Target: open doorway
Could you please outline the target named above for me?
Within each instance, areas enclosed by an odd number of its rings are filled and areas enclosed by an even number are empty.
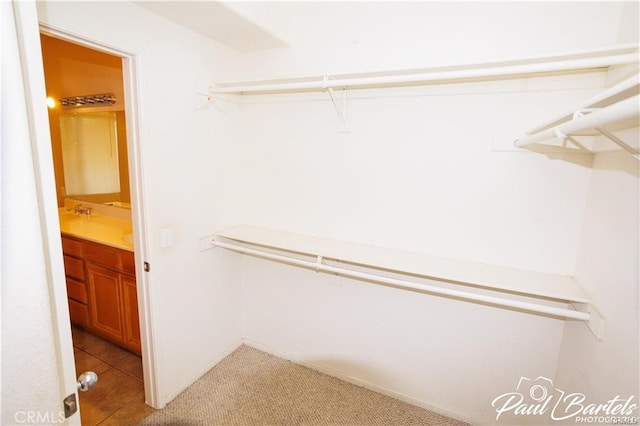
[[[125,100],[123,58],[53,37],[41,33],[41,42],[49,109],[50,128],[69,308],[77,373],[92,370],[99,374],[99,385],[90,392],[80,394],[82,424],[98,424],[108,418],[118,424],[119,416],[144,418],[152,409],[144,404],[145,395],[137,284],[131,205]]]

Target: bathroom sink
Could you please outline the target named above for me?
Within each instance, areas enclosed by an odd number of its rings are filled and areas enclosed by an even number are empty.
[[[91,211],[90,215],[80,213],[76,214],[73,210],[69,210],[65,208],[58,208],[59,220],[61,233],[71,236],[109,245],[127,250],[131,250],[133,246],[133,229],[129,218],[120,217],[97,213]]]
[[[81,218],[80,217],[80,215],[73,212],[59,212],[59,219],[62,221],[67,221],[77,219]]]

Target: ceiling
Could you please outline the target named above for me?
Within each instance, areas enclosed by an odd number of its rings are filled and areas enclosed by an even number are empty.
[[[286,47],[288,45],[266,29],[255,22],[241,15],[222,3],[212,0],[198,1],[134,1],[137,5],[178,24],[188,28],[239,52],[245,52]]]

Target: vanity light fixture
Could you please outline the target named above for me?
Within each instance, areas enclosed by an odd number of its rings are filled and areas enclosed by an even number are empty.
[[[115,94],[111,93],[107,93],[105,94],[88,95],[73,97],[69,97],[63,98],[59,100],[60,104],[65,108],[94,107],[100,107],[113,105],[116,103],[116,99]]]
[[[55,108],[56,104],[56,100],[51,97],[47,97],[46,99],[46,103],[49,109]]]

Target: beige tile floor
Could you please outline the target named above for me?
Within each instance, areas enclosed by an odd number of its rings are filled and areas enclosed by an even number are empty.
[[[88,392],[79,392],[80,398],[81,421],[83,426],[132,425],[137,425],[155,410],[144,403],[144,394],[141,358],[134,354],[77,327],[72,327],[76,371],[78,375],[85,371],[93,371],[97,373],[99,378],[97,385]]]

